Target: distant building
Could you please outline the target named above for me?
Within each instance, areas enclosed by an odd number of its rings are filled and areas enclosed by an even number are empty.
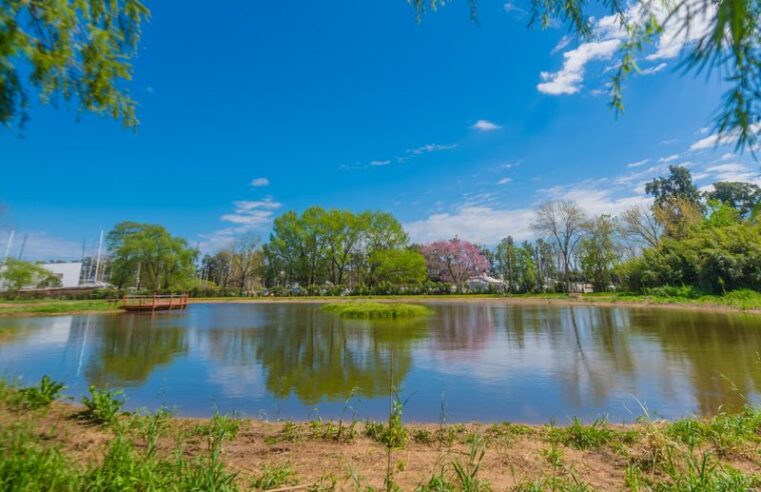
[[[480,275],[470,277],[467,282],[468,289],[475,292],[494,291],[498,291],[505,290],[507,284],[502,280],[491,277],[486,274],[482,274]]]
[[[79,287],[82,268],[82,262],[70,262],[68,263],[48,263],[39,265],[54,274],[61,282],[60,287],[65,288]]]

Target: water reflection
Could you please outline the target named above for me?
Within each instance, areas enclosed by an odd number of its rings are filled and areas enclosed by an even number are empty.
[[[251,414],[262,408],[281,408],[285,416],[303,417],[305,408],[320,406],[323,416],[341,407],[341,403],[356,387],[362,396],[364,416],[382,416],[391,384],[415,395],[407,415],[418,420],[437,420],[441,394],[446,392],[457,419],[544,421],[571,415],[593,418],[606,412],[613,418],[632,418],[628,409],[636,407],[635,398],[645,402],[651,411],[670,418],[691,413],[706,415],[758,400],[761,389],[761,317],[699,312],[576,306],[514,306],[497,303],[434,303],[432,318],[407,322],[349,321],[321,312],[317,305],[277,304],[193,305],[187,312],[156,315],[101,315],[4,319],[12,334],[0,341],[0,372],[33,380],[45,373],[67,382],[73,392],[84,392],[88,384],[126,388],[134,405],[161,405],[160,388],[167,388],[165,396],[185,414],[209,414],[211,400]]]

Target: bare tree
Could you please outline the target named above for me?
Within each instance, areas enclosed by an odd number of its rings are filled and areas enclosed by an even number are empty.
[[[572,259],[579,241],[583,235],[585,226],[587,220],[583,211],[574,201],[566,200],[547,201],[540,205],[536,212],[536,217],[531,227],[537,234],[554,242],[560,255],[566,289],[568,293],[571,289],[570,273]]]
[[[621,230],[623,235],[643,245],[653,247],[657,247],[660,243],[663,232],[663,229],[656,219],[650,208],[642,205],[629,208],[620,215]]]
[[[232,274],[241,291],[250,291],[253,287],[261,262],[261,253],[259,249],[260,241],[258,237],[251,235],[247,235],[237,238],[232,248]]]

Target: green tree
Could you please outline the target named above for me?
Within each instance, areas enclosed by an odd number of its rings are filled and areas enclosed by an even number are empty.
[[[39,265],[17,259],[7,258],[0,267],[0,283],[5,284],[8,290],[13,291],[18,291],[24,288],[60,287],[61,283],[60,279],[53,273]]]
[[[724,227],[740,223],[742,221],[740,211],[725,202],[711,199],[708,200],[708,216],[704,221],[704,225],[709,228]]]
[[[132,64],[141,32],[141,25],[150,12],[139,0],[56,0],[6,0],[0,3],[0,123],[8,124],[17,119],[22,125],[28,117],[27,110],[31,91],[36,91],[43,104],[59,99],[76,101],[81,109],[121,120],[125,126],[136,126],[135,104],[125,86],[132,76]]]
[[[507,292],[513,292],[516,286],[516,248],[512,236],[508,236],[502,239],[496,248],[495,255],[497,262],[497,270],[502,279],[507,282]]]
[[[713,190],[705,193],[706,198],[723,202],[736,209],[742,217],[747,217],[758,204],[761,203],[761,188],[755,184],[744,182],[717,182],[713,184]]]
[[[427,270],[425,258],[420,252],[410,249],[380,249],[372,252],[369,258],[370,269],[369,284],[374,286],[384,282],[396,285],[418,286],[427,279]]]
[[[112,257],[112,282],[120,287],[137,286],[138,288],[180,290],[189,288],[195,280],[195,271],[194,262],[198,251],[189,247],[185,239],[172,236],[163,226],[130,222],[120,222],[107,236],[108,249]]]
[[[616,225],[610,216],[602,215],[588,224],[586,233],[579,245],[579,255],[582,269],[586,277],[593,285],[595,291],[602,292],[607,290],[612,281],[612,272],[617,258],[615,237]]]
[[[645,191],[648,195],[654,196],[655,206],[664,206],[669,204],[675,199],[684,199],[698,204],[700,201],[700,194],[692,181],[691,172],[685,167],[672,164],[669,168],[670,175],[666,177],[658,177],[647,183],[646,182]]]

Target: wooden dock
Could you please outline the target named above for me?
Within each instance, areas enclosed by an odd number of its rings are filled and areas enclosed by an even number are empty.
[[[188,304],[188,294],[178,294],[174,295],[161,295],[131,296],[127,295],[123,298],[120,308],[129,311],[135,311],[148,312],[163,310],[172,310],[185,309]]]

